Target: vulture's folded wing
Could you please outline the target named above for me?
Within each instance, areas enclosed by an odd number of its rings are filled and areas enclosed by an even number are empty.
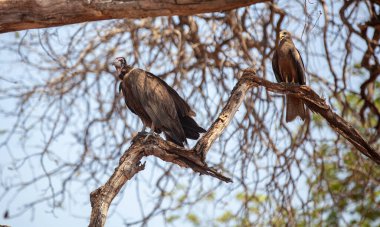
[[[135,97],[138,97],[142,106],[151,119],[154,125],[170,135],[174,140],[184,141],[186,138],[182,127],[178,117],[175,103],[171,95],[167,89],[166,86],[161,83],[160,79],[151,74],[149,74],[144,71],[139,69],[135,69],[129,74],[128,79],[131,84],[131,89]]]
[[[175,104],[178,114],[181,114],[181,117],[188,116],[196,116],[196,114],[187,103],[186,101],[181,98],[177,92],[164,81],[160,79],[160,78],[153,75],[152,73],[148,72],[147,73],[148,75],[152,76],[158,80],[156,81],[162,84],[162,85],[166,87],[167,90],[171,96]]]

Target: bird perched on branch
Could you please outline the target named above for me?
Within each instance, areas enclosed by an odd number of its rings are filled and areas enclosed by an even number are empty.
[[[127,65],[125,58],[119,57],[114,60],[113,64],[117,70],[118,76],[121,81],[119,88],[123,93],[127,107],[142,120],[144,126],[142,132],[145,133],[145,128],[150,126],[150,131],[147,136],[163,132],[168,140],[180,146],[184,146],[187,142],[186,138],[197,140],[202,133],[207,131],[198,125],[193,118],[196,114],[185,101],[179,96],[177,92],[173,89],[164,81],[149,72]]]
[[[272,61],[272,67],[277,81],[281,83],[297,84],[301,85],[305,85],[305,74],[304,65],[301,56],[299,52],[296,48],[292,40],[291,34],[287,31],[284,30],[280,32],[279,42],[277,47],[274,53]],[[286,122],[290,122],[294,120],[299,115],[303,121],[306,116],[306,111],[304,103],[302,100],[295,97],[290,94],[286,95]]]

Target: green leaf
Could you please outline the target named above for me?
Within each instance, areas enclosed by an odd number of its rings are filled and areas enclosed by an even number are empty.
[[[265,195],[258,195],[257,198],[258,202],[261,203],[262,203],[267,200],[267,196]]]
[[[217,222],[225,223],[230,221],[234,216],[230,211],[227,211],[225,212],[215,220],[219,221]]]
[[[333,181],[330,185],[330,189],[333,190],[331,191],[337,193],[341,191],[343,186],[341,183],[342,182],[337,181]]]
[[[209,192],[211,193],[207,194],[206,199],[207,201],[211,201],[215,200],[215,193],[213,192]]]
[[[180,218],[178,215],[173,215],[168,217],[167,216],[166,221],[169,223],[171,223]]]
[[[189,221],[195,225],[199,226],[200,224],[199,218],[194,214],[193,213],[189,213],[187,216],[187,218]]]
[[[241,193],[243,192],[236,194],[235,198],[240,201],[244,201],[245,199],[245,193]]]
[[[323,126],[323,122],[324,122],[322,117],[318,114],[312,114],[312,118],[314,123],[316,126],[316,127],[321,128]]]
[[[182,194],[182,196],[178,198],[178,202],[181,203],[182,203],[186,200],[187,196],[185,193],[183,196]]]
[[[356,63],[355,65],[354,63],[354,68],[358,69],[362,68],[361,63]]]

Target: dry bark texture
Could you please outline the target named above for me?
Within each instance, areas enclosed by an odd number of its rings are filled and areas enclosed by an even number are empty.
[[[334,131],[341,135],[349,141],[363,154],[379,165],[380,165],[380,154],[372,147],[369,144],[359,133],[355,128],[354,128],[346,121],[341,117],[332,111],[331,107],[327,104],[323,98],[322,98],[308,86],[302,85],[303,86],[292,85],[273,83],[266,80],[262,78],[258,77],[253,73],[246,71],[241,80],[246,80],[250,82],[248,83],[253,83],[252,86],[264,86],[267,90],[278,93],[287,94],[292,94],[298,98],[303,99],[307,107],[314,112],[319,114],[327,121]]]
[[[198,144],[206,147],[212,145],[206,157],[207,165],[216,168],[224,175],[233,179],[234,184],[226,184],[216,178],[194,175],[191,170],[151,157],[140,159],[146,162],[145,169],[128,182],[128,193],[136,192],[130,200],[114,199],[111,205],[126,206],[131,202],[137,202],[134,215],[108,215],[107,224],[112,220],[128,226],[154,225],[157,218],[167,221],[174,217],[179,217],[170,225],[179,226],[192,221],[186,216],[190,211],[199,218],[200,226],[207,226],[211,223],[232,226],[312,225],[318,226],[331,221],[333,215],[342,223],[376,226],[380,219],[377,197],[380,184],[380,168],[375,162],[363,155],[351,143],[376,160],[378,156],[365,142],[356,131],[378,152],[380,151],[380,112],[379,5],[373,1],[349,0],[337,5],[335,1],[289,1],[277,0],[262,4],[255,4],[235,10],[189,16],[153,17],[134,19],[107,20],[100,23],[84,23],[73,26],[30,30],[1,36],[2,70],[0,77],[0,147],[2,153],[0,171],[0,212],[5,219],[20,219],[34,214],[36,221],[44,217],[33,212],[44,207],[61,210],[68,203],[75,204],[79,210],[89,201],[82,196],[104,184],[114,172],[141,123],[139,119],[127,110],[121,96],[117,91],[118,81],[111,63],[118,56],[126,57],[129,64],[152,71],[180,93],[197,112],[197,120],[203,128],[225,124],[224,118],[218,116],[224,108],[239,74],[248,66],[259,66],[258,77],[275,81],[271,65],[275,43],[281,29],[288,29],[293,34],[294,42],[302,55],[307,71],[308,84],[325,100],[310,98],[335,128],[352,141],[334,132],[322,116],[314,114],[303,122],[285,123],[284,96],[275,92],[301,92],[308,93],[307,89],[266,83],[256,78],[256,86],[244,83],[248,89],[239,110],[220,136],[205,134]],[[9,2],[12,9],[2,13],[0,24],[19,15],[14,11],[22,1],[0,1],[2,6]],[[26,16],[37,11],[32,0],[22,10]],[[233,218],[227,223],[218,222],[226,211]],[[32,196],[28,196],[37,189],[43,189]],[[341,118],[349,122],[356,130],[347,125]],[[39,7],[39,14],[48,8]],[[216,138],[213,144],[206,137]],[[73,6],[79,3],[67,1]],[[314,108],[310,100],[308,108]]]
[[[201,161],[200,157],[192,151],[178,146],[173,143],[151,136],[145,142],[145,135],[139,135],[134,138],[130,147],[120,159],[119,165],[106,184],[91,193],[90,200],[91,200],[92,212],[89,226],[104,226],[107,217],[108,209],[113,199],[117,195],[124,184],[136,174],[145,168],[145,164],[140,162],[143,157],[151,155],[158,157],[164,161],[174,163],[182,167],[189,168],[198,173],[214,177],[226,182],[233,182],[230,178],[223,176],[213,169],[208,167],[205,163]]]
[[[130,1],[124,0],[84,0],[78,1],[74,0],[21,0],[17,1],[11,0],[0,1],[0,33],[37,28],[43,28],[99,20],[125,18],[136,18],[177,15],[192,15],[201,13],[221,11],[247,6],[255,3],[267,1],[268,0],[213,0],[209,1],[201,0],[165,0],[161,1],[145,0],[134,0]]]
[[[380,156],[352,126],[342,118],[333,112],[328,104],[308,86],[302,86],[273,83],[256,76],[256,72],[253,68],[244,71],[243,75],[235,86],[225,106],[217,118],[206,133],[200,139],[193,149],[189,150],[155,137],[151,137],[146,141],[144,141],[144,136],[139,135],[134,138],[130,147],[120,159],[119,165],[107,183],[91,193],[91,200],[92,212],[89,227],[100,227],[105,225],[108,209],[113,199],[119,192],[123,185],[137,173],[144,169],[145,163],[141,164],[141,159],[145,156],[153,155],[165,161],[174,163],[182,167],[193,169],[196,172],[214,177],[226,182],[232,182],[231,179],[222,175],[212,168],[207,167],[203,160],[214,141],[219,137],[234,117],[236,112],[240,106],[246,95],[247,90],[253,87],[263,86],[268,90],[276,93],[291,94],[304,100],[308,108],[322,116],[330,125],[334,131],[343,136],[353,144],[358,150],[376,163],[380,165]]]
[[[165,161],[174,163],[182,167],[193,169],[196,172],[214,177],[226,182],[232,182],[231,179],[220,174],[215,170],[208,167],[204,162],[205,156],[213,143],[223,132],[235,115],[235,114],[245,97],[246,92],[251,86],[243,80],[238,82],[233,90],[229,99],[219,116],[206,133],[202,137],[192,150],[185,149],[174,144],[155,137],[150,137],[144,142],[144,136],[139,135],[134,138],[130,147],[121,158],[118,166],[115,171],[106,184],[91,193],[90,197],[92,209],[91,217],[89,227],[99,227],[104,226],[107,217],[108,209],[113,199],[119,192],[122,186],[137,173],[144,168],[144,164],[139,161],[145,156],[153,155]],[[251,73],[255,74],[254,69]]]

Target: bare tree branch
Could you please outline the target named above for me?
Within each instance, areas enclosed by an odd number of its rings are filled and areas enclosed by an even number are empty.
[[[150,137],[145,141],[143,136],[139,135],[134,138],[130,147],[121,158],[119,164],[114,173],[105,185],[92,192],[90,196],[91,200],[92,212],[89,226],[93,227],[104,226],[106,219],[109,207],[113,199],[118,193],[123,185],[137,173],[144,168],[145,164],[141,164],[140,160],[145,156],[152,155],[160,158],[165,161],[174,163],[182,167],[190,168],[197,172],[214,177],[226,182],[232,182],[232,180],[220,174],[216,171],[208,167],[203,161],[214,140],[219,137],[230,122],[244,99],[246,92],[251,86],[246,80],[239,80],[232,92],[230,97],[219,116],[206,133],[202,137],[192,150],[188,150],[171,143],[158,138]],[[256,73],[255,70],[251,70],[252,75]]]
[[[136,18],[177,15],[192,15],[201,13],[221,11],[242,7],[261,2],[269,1],[267,0],[241,0],[237,1],[219,0],[206,1],[188,0],[179,0],[175,1],[167,0],[162,1],[144,0],[135,0],[131,1],[113,0],[108,1],[100,0],[88,0],[76,1],[58,0],[38,1],[22,0],[20,1],[6,0],[0,2],[0,33],[27,29],[51,27],[90,21],[124,18]]]
[[[167,162],[171,162],[183,167],[192,169],[196,172],[214,177],[226,182],[232,182],[231,179],[220,174],[212,168],[207,167],[207,165],[200,160],[199,156],[192,151],[178,146],[173,143],[165,141],[159,138],[152,136],[145,140],[145,135],[138,135],[133,139],[132,144],[120,159],[119,165],[106,184],[91,193],[90,197],[92,209],[92,212],[89,226],[104,226],[107,217],[108,209],[113,199],[117,195],[124,184],[145,167],[145,163],[141,164],[141,159],[145,156],[153,155]]]
[[[254,86],[264,86],[267,90],[278,93],[287,94],[291,94],[295,96],[304,100],[308,108],[313,111],[321,115],[328,122],[332,129],[352,143],[360,152],[371,159],[371,160],[380,165],[380,155],[375,149],[371,147],[365,139],[360,135],[358,131],[354,128],[346,121],[341,117],[332,111],[331,107],[316,93],[308,86],[301,85],[303,86],[292,85],[273,83],[266,80],[262,78],[256,76],[255,73],[246,70],[241,80],[246,80]]]
[[[84,23],[73,26],[34,30],[2,36],[2,76],[0,84],[0,149],[5,156],[0,160],[0,211],[5,219],[27,219],[28,214],[34,215],[37,225],[46,216],[33,213],[40,208],[70,212],[66,203],[80,210],[89,199],[80,195],[90,192],[104,184],[114,172],[140,124],[139,119],[120,105],[123,101],[117,91],[117,80],[109,63],[117,56],[127,56],[130,64],[154,72],[180,93],[197,112],[197,121],[212,133],[211,125],[221,112],[244,68],[255,65],[259,66],[259,77],[274,81],[271,60],[279,31],[285,28],[294,34],[294,41],[304,60],[312,89],[330,105],[319,111],[329,113],[329,108],[352,125],[375,151],[380,153],[379,76],[379,4],[373,1],[349,0],[337,5],[332,1],[287,1],[276,1],[265,4],[256,4],[236,10],[187,16],[160,17],[103,21],[99,23]],[[110,214],[121,210],[109,208],[107,222],[121,221],[128,226],[154,224],[158,217],[168,226],[194,222],[187,215],[198,217],[198,226],[217,225],[239,226],[300,225],[320,225],[331,221],[331,217],[343,224],[376,225],[380,220],[376,201],[380,183],[378,164],[357,151],[346,138],[334,132],[321,115],[313,114],[304,122],[285,124],[282,94],[265,89],[247,77],[246,82],[240,81],[248,90],[239,110],[221,136],[207,134],[197,143],[208,142],[207,136],[216,138],[206,159],[207,165],[216,168],[235,182],[230,184],[193,173],[188,168],[173,174],[173,169],[178,169],[177,165],[160,161],[154,157],[143,157],[141,163],[147,160],[147,164],[136,180],[128,181],[128,193],[137,193],[126,202],[136,204],[132,217]],[[28,11],[36,12],[37,4],[48,4],[52,0],[32,1],[22,9],[27,20]],[[202,166],[204,161],[189,149],[182,152]],[[125,205],[125,199],[113,199],[112,206]],[[223,125],[222,117],[213,125]],[[285,93],[293,91],[291,86],[287,86]],[[11,1],[15,8],[21,1]],[[39,14],[47,9],[40,6]],[[229,201],[237,205],[225,206]],[[80,216],[88,219],[89,213]],[[172,153],[162,152],[172,158]],[[11,15],[0,22],[5,23]],[[63,15],[62,21],[70,17]],[[326,40],[328,49],[323,48]],[[334,129],[341,130],[343,126]]]
[[[214,177],[226,182],[232,182],[230,179],[220,174],[216,171],[208,167],[203,161],[208,151],[213,143],[222,133],[229,124],[245,97],[247,90],[252,87],[262,86],[273,92],[285,94],[291,94],[304,100],[309,109],[319,114],[327,120],[334,131],[343,136],[349,141],[362,153],[378,164],[380,164],[380,156],[360,135],[349,123],[332,111],[329,105],[317,94],[309,86],[301,86],[273,83],[256,76],[256,72],[253,68],[244,71],[243,75],[235,86],[227,103],[218,117],[207,132],[205,133],[191,151],[171,143],[158,138],[152,137],[145,141],[143,136],[139,135],[134,138],[131,146],[120,159],[119,165],[107,183],[91,193],[91,200],[92,212],[89,226],[93,227],[104,226],[106,220],[108,209],[113,199],[119,192],[122,186],[138,172],[144,169],[145,163],[141,164],[140,160],[145,156],[152,155],[160,158],[165,161],[174,163],[182,167],[193,169],[196,172]]]
[[[240,80],[235,86],[231,93],[230,97],[219,116],[214,122],[209,130],[199,140],[195,146],[194,149],[196,153],[201,155],[203,160],[204,160],[208,151],[213,143],[222,133],[226,127],[227,127],[237,111],[244,99],[247,91],[251,86],[244,80]],[[253,74],[251,75],[256,75],[256,71],[253,69],[248,70]]]

